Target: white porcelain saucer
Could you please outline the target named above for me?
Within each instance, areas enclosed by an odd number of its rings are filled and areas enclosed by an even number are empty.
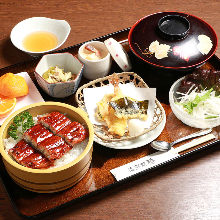
[[[165,126],[166,121],[166,117],[164,109],[162,107],[163,115],[164,115],[163,119],[159,125],[154,129],[147,133],[135,139],[131,140],[114,142],[106,142],[102,140],[96,136],[94,137],[94,141],[101,145],[102,145],[109,148],[118,149],[132,149],[136,148],[141,147],[151,142],[157,138],[161,133],[163,130]]]

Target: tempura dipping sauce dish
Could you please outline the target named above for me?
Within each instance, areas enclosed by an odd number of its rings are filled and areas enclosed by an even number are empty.
[[[23,188],[32,191],[40,193],[49,193],[61,191],[71,187],[80,181],[88,171],[92,159],[93,143],[94,134],[93,127],[86,114],[83,110],[69,105],[57,102],[40,102],[42,103],[33,104],[25,107],[15,112],[7,118],[3,124],[0,129],[0,152],[2,156],[5,167],[7,171],[10,176],[14,181],[16,183]],[[4,139],[8,138],[8,129],[14,118],[17,115],[23,111],[27,111],[34,117],[55,111],[65,114],[72,121],[76,121],[82,124],[88,131],[87,140],[85,145],[81,154],[72,161],[66,164],[59,167],[54,168],[52,167],[44,169],[34,169],[23,166],[18,163],[6,152]]]
[[[61,46],[66,40],[69,34],[71,29],[69,24],[67,21],[54,19],[43,17],[33,17],[24,20],[20,22],[12,29],[10,37],[11,41],[14,45],[16,47],[22,51],[35,56],[50,52],[55,50]]]
[[[111,67],[112,60],[109,52],[106,47],[104,43],[99,41],[92,41],[84,44],[79,48],[78,55],[79,60],[85,65],[83,72],[83,76],[88,79],[92,80],[106,76],[109,72]],[[94,50],[98,52],[93,52],[90,50]]]

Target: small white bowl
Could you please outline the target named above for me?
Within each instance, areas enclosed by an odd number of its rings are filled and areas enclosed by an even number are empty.
[[[49,95],[53,97],[59,98],[63,98],[72,95],[76,90],[77,89],[80,82],[81,81],[82,73],[84,66],[76,57],[69,53],[57,53],[55,54],[48,54],[43,56],[36,67],[35,71],[34,73],[38,83],[43,90]],[[74,74],[76,74],[76,78],[74,80],[66,82],[49,83],[42,77],[43,73],[47,71],[50,67],[54,67],[57,66],[60,68],[64,69],[65,72],[70,72]]]
[[[83,63],[84,63],[85,67],[83,72],[83,76],[88,79],[90,80],[94,80],[98,78],[101,78],[105,76],[109,73],[111,66],[112,61],[111,58],[110,54],[104,43],[99,41],[91,41],[84,44],[79,48],[78,55],[79,60]],[[86,45],[88,45],[88,44],[92,45],[92,46],[101,51],[102,54],[104,54],[102,59],[96,60],[89,60],[84,57],[86,56],[83,56],[83,51]]]
[[[10,37],[11,41],[14,45],[14,46],[23,51],[31,55],[32,55],[36,56],[41,54],[50,52],[55,50],[61,46],[66,40],[69,34],[71,29],[69,24],[67,21],[63,20],[59,20],[43,17],[33,17],[24,20],[20,22],[12,29]],[[35,32],[38,31],[44,31],[49,32],[53,34],[57,37],[58,43],[58,45],[54,48],[50,50],[39,52],[32,52],[25,49],[23,45],[23,41],[25,37],[31,33]]]
[[[170,106],[175,116],[185,124],[192,127],[204,129],[207,128],[212,128],[220,125],[220,118],[205,119],[201,118],[194,117],[183,110],[176,104],[175,105],[176,100],[178,87],[180,86],[181,82],[184,78],[185,77],[182,77],[173,84],[170,89],[169,94],[169,100]]]

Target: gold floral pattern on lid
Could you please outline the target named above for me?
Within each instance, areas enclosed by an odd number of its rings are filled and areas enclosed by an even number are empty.
[[[166,57],[168,57],[168,52],[172,51],[171,50],[171,48],[170,50],[171,46],[166,44],[160,44],[157,40],[155,41],[154,41],[150,44],[149,49],[150,52],[154,53],[156,58],[158,59],[162,59]]]

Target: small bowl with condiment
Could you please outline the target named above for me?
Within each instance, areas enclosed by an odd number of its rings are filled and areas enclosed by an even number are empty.
[[[61,46],[66,40],[69,34],[71,29],[69,24],[67,21],[54,19],[43,17],[33,17],[24,20],[20,22],[12,29],[10,37],[13,45],[22,51],[35,56],[50,52],[55,50]]]
[[[79,60],[83,63],[84,63],[85,67],[83,71],[83,76],[88,79],[92,80],[106,76],[109,72],[111,67],[111,62],[112,62],[110,54],[104,43],[99,41],[92,41],[84,44],[79,48],[78,55]]]
[[[69,53],[58,53],[54,54],[48,54],[43,56],[37,65],[34,73],[38,83],[43,90],[49,95],[53,97],[59,98],[63,98],[72,95],[76,90],[81,80],[83,70],[84,66],[76,57]]]

